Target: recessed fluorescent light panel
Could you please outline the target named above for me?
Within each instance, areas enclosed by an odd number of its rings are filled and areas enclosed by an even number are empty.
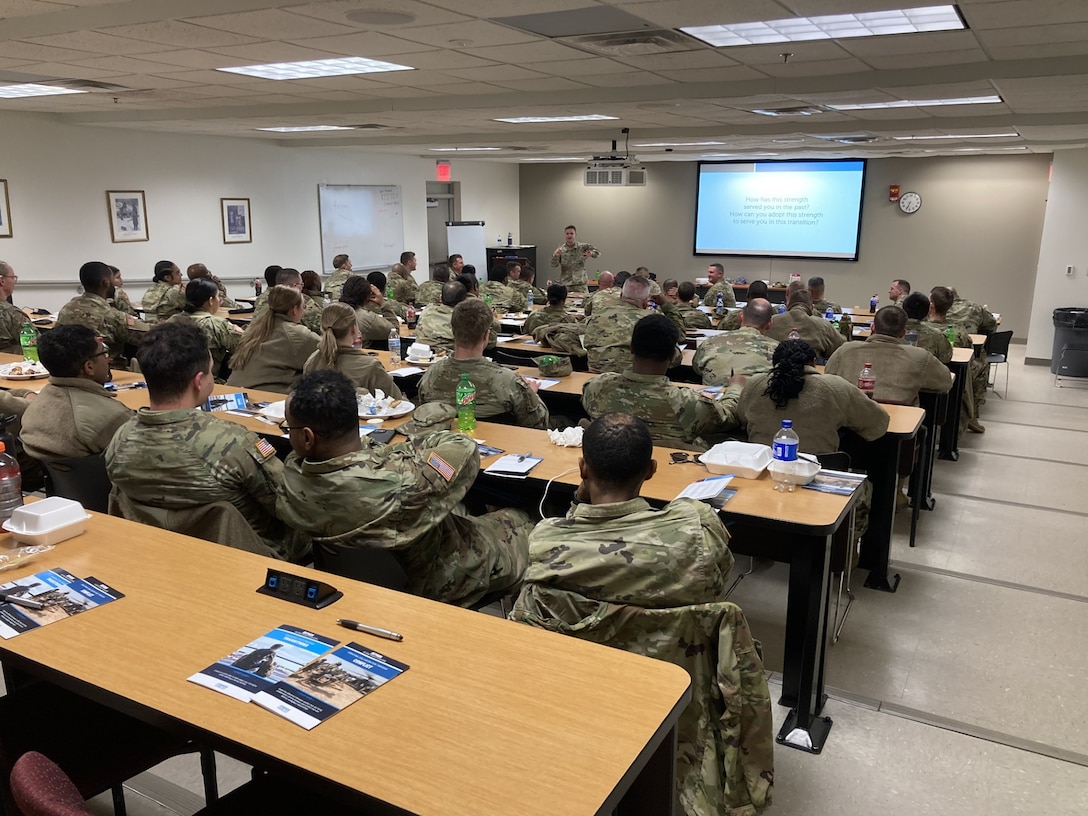
[[[885,102],[837,105],[826,105],[830,109],[838,111],[861,110],[912,107],[926,107],[1000,103],[1004,100],[998,95],[985,96],[920,100],[898,100]]]
[[[284,133],[303,132],[335,131],[348,130],[353,130],[349,127],[343,126],[313,125],[315,126],[295,126],[273,127],[256,128],[256,130],[263,131]]]
[[[596,114],[589,115],[566,116],[550,117],[524,117],[502,118],[494,119],[493,121],[518,124],[529,123],[539,123],[562,122],[616,120],[620,117]]]
[[[758,22],[680,28],[680,30],[715,47],[725,47],[816,40],[839,39],[965,29],[965,25],[954,5],[811,17],[800,17]]]
[[[632,146],[639,148],[654,147],[688,147],[711,146],[720,146],[727,143],[719,141],[699,141],[697,142],[669,142],[647,143],[636,144]]]
[[[56,86],[34,84],[0,85],[0,98],[19,98],[54,95],[85,93],[85,91]]]
[[[286,80],[398,71],[414,70],[412,67],[360,57],[352,57],[298,62],[292,62],[221,68],[215,70],[272,80]]]
[[[977,134],[952,134],[936,135],[914,136],[896,136],[892,139],[906,141],[939,140],[951,140],[1017,137],[1021,135],[1015,131],[1010,132]]]
[[[473,152],[496,151],[503,150],[499,147],[446,147],[442,148],[431,148],[430,151],[435,152]]]

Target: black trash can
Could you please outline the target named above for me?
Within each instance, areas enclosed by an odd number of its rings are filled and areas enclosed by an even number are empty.
[[[1078,307],[1066,307],[1053,310],[1054,337],[1052,351],[1051,373],[1074,377],[1088,377],[1088,308]]]

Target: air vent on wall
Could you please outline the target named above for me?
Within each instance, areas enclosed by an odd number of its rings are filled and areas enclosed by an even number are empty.
[[[584,172],[584,186],[593,187],[599,187],[610,186],[614,187],[645,186],[647,182],[647,171],[643,168],[597,168],[589,167]]]

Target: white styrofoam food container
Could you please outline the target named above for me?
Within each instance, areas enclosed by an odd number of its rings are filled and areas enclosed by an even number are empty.
[[[31,545],[52,545],[81,534],[85,531],[87,520],[91,518],[79,502],[59,497],[50,497],[43,500],[17,508],[12,513],[11,518],[3,523],[3,528],[12,533],[16,543]]]
[[[778,481],[796,485],[804,485],[810,483],[821,468],[819,461],[812,461],[799,455],[798,459],[792,462],[786,462],[772,461],[768,467],[772,477]]]
[[[700,456],[700,460],[711,473],[720,474],[733,473],[736,477],[753,479],[757,478],[773,459],[771,448],[765,445],[735,441],[725,441],[714,446]]]

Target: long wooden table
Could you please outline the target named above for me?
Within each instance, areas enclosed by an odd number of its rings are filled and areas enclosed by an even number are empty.
[[[121,600],[0,643],[0,656],[6,667],[39,676],[161,727],[193,735],[219,750],[275,772],[370,813],[452,814],[609,814],[619,804],[645,815],[672,813],[675,723],[690,698],[688,674],[675,665],[293,565],[292,573],[333,582],[346,596],[322,611],[258,594],[268,568],[281,562],[95,513],[86,532],[4,576],[6,581],[59,565],[79,576],[94,576],[126,594]],[[367,646],[408,664],[409,671],[308,732],[268,711],[187,682],[186,678],[282,623]],[[337,627],[340,616],[402,632],[405,641],[397,643]]]
[[[830,541],[833,534],[848,516],[857,496],[844,497],[800,488],[791,493],[778,493],[766,471],[759,479],[734,479],[730,485],[738,490],[720,514],[727,520],[742,520],[751,527],[779,534],[787,539],[786,547],[771,556],[790,564],[790,570],[781,703],[793,709],[780,730],[778,742],[820,753],[833,721],[819,715],[826,698],[824,691],[824,657],[827,644],[827,609],[830,578]],[[536,483],[538,490],[547,480],[574,487],[580,482],[577,465],[581,449],[555,447],[543,431],[479,422],[475,437],[509,453],[531,452],[544,460],[534,468],[527,481]],[[670,465],[672,449],[655,446],[652,453],[659,466],[654,477],[643,485],[642,496],[648,500],[662,503],[670,501],[687,485],[709,475],[704,465],[693,463]],[[734,540],[730,547],[736,552],[745,552],[745,541]],[[494,460],[484,459],[483,468]]]

